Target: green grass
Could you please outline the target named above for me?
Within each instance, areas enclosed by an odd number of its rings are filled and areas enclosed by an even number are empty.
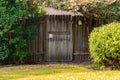
[[[98,71],[91,69],[90,70],[90,66],[77,65],[69,64],[48,64],[46,65],[24,65],[16,66],[4,67],[0,67],[0,80],[120,80],[120,71],[115,70],[111,71],[110,70]]]

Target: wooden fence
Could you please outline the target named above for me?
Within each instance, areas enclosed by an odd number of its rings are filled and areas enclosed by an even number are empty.
[[[82,62],[87,61],[89,61],[90,60],[88,46],[88,37],[90,33],[90,31],[89,26],[85,26],[84,24],[80,25],[79,22],[79,20],[82,18],[79,16],[73,17],[71,22],[71,16],[65,15],[67,16],[49,16],[45,17],[45,16],[40,18],[39,26],[36,31],[37,34],[38,32],[38,34],[35,40],[30,43],[29,46],[29,51],[32,53],[30,59],[29,59],[31,63],[38,63],[46,61],[47,59],[46,59],[45,59],[47,54],[52,54],[50,50],[49,49],[53,50],[56,52],[52,52],[55,54],[57,54],[56,51],[55,51],[56,49],[55,47],[59,47],[60,44],[61,47],[60,50],[64,49],[61,45],[60,42],[61,41],[58,41],[59,45],[52,44],[53,42],[54,41],[48,42],[48,37],[49,39],[50,34],[54,34],[53,37],[56,36],[56,37],[60,37],[60,35],[57,36],[57,34],[61,34],[57,32],[60,32],[62,29],[62,33],[64,30],[69,32],[71,37],[71,39],[73,39],[69,41],[72,45],[71,44],[72,47],[70,51],[72,51],[69,53],[72,53],[72,61]],[[57,58],[59,57],[55,55],[54,56],[54,57],[56,60],[54,60],[51,58],[48,59],[49,60],[56,61],[60,61],[56,59]],[[62,52],[61,50],[58,54],[64,54],[61,53],[60,52]],[[72,28],[72,31],[73,32],[70,32],[71,30]],[[65,42],[67,41],[63,42],[64,43],[67,43]],[[72,36],[71,35],[71,33],[72,33]],[[49,46],[50,48],[47,47]],[[68,47],[70,46],[65,46]],[[65,61],[64,59],[63,62]],[[70,27],[71,25],[71,29]],[[56,42],[57,42],[56,40],[55,44]],[[64,45],[66,44],[62,44]],[[64,53],[65,54],[64,55],[66,54]]]
[[[45,22],[46,17],[44,16],[42,16],[39,21],[39,25],[36,29],[38,30],[35,30],[36,34],[37,34],[36,39],[30,42],[28,46],[29,48],[29,52],[30,50],[31,56],[29,58],[29,62],[32,63],[36,63],[43,62],[44,58],[44,56],[46,49],[45,51],[46,47],[45,49],[46,45],[45,43],[46,39],[46,20]]]

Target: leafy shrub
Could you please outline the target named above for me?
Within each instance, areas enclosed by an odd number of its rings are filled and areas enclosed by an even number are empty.
[[[29,53],[26,47],[29,42],[29,41],[33,39],[35,35],[34,34],[34,28],[35,30],[38,24],[37,23],[39,19],[40,14],[41,12],[39,7],[40,7],[38,2],[36,2],[40,0],[34,0],[34,4],[33,5],[33,0],[4,0],[0,0],[0,60],[4,61],[5,59],[9,57],[11,61],[15,63],[17,58],[18,62],[17,60],[18,63],[23,63],[24,59],[29,55]],[[43,12],[42,14],[44,14]]]
[[[107,67],[116,68],[120,68],[120,23],[118,22],[114,22],[106,25],[104,25],[98,28],[95,28],[92,32],[89,39],[89,44],[91,56],[94,60],[96,64],[97,62],[100,65]]]

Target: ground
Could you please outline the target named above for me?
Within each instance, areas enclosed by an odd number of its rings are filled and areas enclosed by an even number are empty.
[[[120,80],[120,71],[118,70],[93,70],[89,64],[89,66],[85,65],[67,64],[46,64],[42,65],[26,65],[12,66],[8,65],[10,66],[1,66],[0,69],[0,80]]]

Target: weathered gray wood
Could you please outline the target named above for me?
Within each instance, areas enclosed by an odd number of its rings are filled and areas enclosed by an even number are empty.
[[[38,34],[35,40],[32,41],[29,45],[29,50],[32,54],[32,59],[31,59],[34,63],[39,62],[43,60],[44,57],[45,61],[72,61],[73,59],[73,53],[77,53],[77,55],[75,55],[75,59],[78,60],[82,60],[87,57],[84,57],[84,55],[79,55],[81,54],[85,54],[89,53],[88,48],[88,37],[90,33],[91,30],[90,30],[89,26],[85,26],[83,22],[83,25],[78,25],[78,21],[80,18],[79,16],[75,16],[73,21],[72,18],[70,15],[50,15],[49,17],[48,15],[46,19],[45,18],[41,20],[40,21],[40,25],[36,31]],[[74,21],[73,23],[71,22]],[[46,22],[44,21],[46,20]]]
[[[67,38],[71,38],[67,45],[69,48],[67,49],[68,51],[67,50],[68,54],[69,59],[73,60],[72,59],[72,55],[69,55],[73,53],[73,49],[72,36],[72,27],[69,26],[72,26],[72,19],[70,15],[69,15],[67,20],[68,22],[67,27],[68,25],[67,29],[70,33],[71,34],[67,35]]]
[[[71,22],[71,18],[68,14],[68,16],[50,16],[50,19],[47,19],[51,21],[47,21],[47,38],[48,40],[46,45],[50,46],[48,47],[47,48],[48,52],[47,53],[46,58],[47,56],[46,61],[72,61],[72,26],[70,22]]]
[[[46,49],[45,60],[49,60],[48,61],[50,60],[49,47],[49,43],[48,38],[49,40],[49,35],[48,31],[50,27],[50,16],[47,16],[46,21]]]
[[[36,34],[37,34],[35,38],[35,40],[31,41],[29,44],[29,52],[31,53],[31,57],[30,62],[35,63],[41,62],[42,61],[44,56],[43,55],[43,54],[45,51],[44,47],[45,43],[45,37],[44,36],[45,32],[44,34],[45,30],[45,18],[44,17],[42,18],[41,16],[42,21],[41,19],[40,22],[38,23],[40,23],[38,27],[35,29],[36,28],[33,29],[35,33]]]
[[[73,17],[73,30],[72,28],[73,32],[72,30],[73,34],[72,32],[73,36],[73,52],[74,54],[73,55],[74,59],[72,59],[78,62],[82,62],[85,61],[90,60],[89,57],[89,52],[88,48],[89,50],[88,43],[88,37],[90,34],[90,30],[91,32],[89,25],[87,26],[85,26],[85,23],[82,23],[82,25],[79,25],[78,22],[79,21],[81,17],[80,16],[77,16]]]

